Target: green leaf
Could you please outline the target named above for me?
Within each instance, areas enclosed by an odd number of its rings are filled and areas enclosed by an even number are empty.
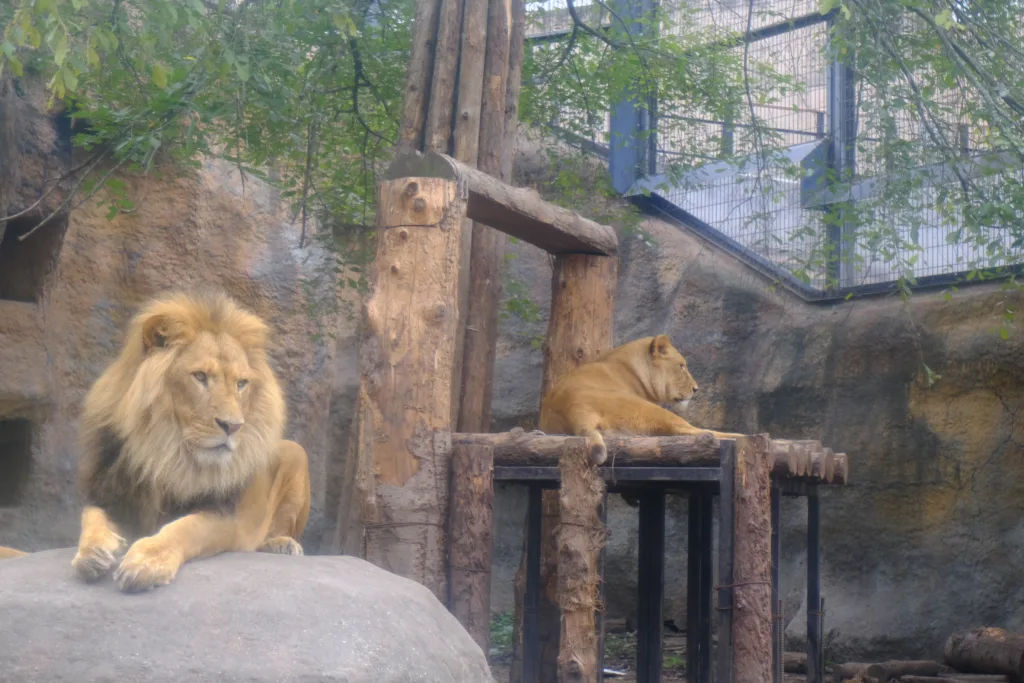
[[[1001,339],[1005,341],[1009,339],[1009,329],[1005,326],[1001,326],[999,332]]]
[[[953,27],[954,23],[951,9],[945,9],[934,17],[935,22],[941,27],[948,30]]]
[[[17,77],[23,77],[23,66],[20,60],[16,57],[11,56],[8,60],[10,64],[11,72]]]
[[[167,75],[168,73],[166,67],[159,63],[155,63],[151,70],[153,82],[156,86],[162,89],[167,87]]]
[[[241,61],[237,61],[235,66],[239,77],[243,83],[248,81],[250,73],[248,64]]]
[[[62,69],[62,80],[68,91],[76,91],[78,83],[78,78],[71,69],[66,69]]]

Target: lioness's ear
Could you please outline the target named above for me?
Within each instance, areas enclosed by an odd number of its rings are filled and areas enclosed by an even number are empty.
[[[144,318],[141,324],[141,331],[144,350],[148,352],[155,348],[163,348],[180,341],[189,341],[195,336],[193,328],[185,320],[165,312],[152,313]]]
[[[666,335],[662,334],[654,337],[650,346],[650,352],[652,356],[666,356],[671,348],[671,341]]]

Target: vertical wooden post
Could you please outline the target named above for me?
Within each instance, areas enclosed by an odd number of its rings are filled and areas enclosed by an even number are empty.
[[[562,613],[558,670],[558,683],[597,683],[599,666],[596,622],[599,577],[598,564],[600,550],[604,544],[606,533],[600,518],[600,507],[605,491],[605,485],[597,468],[588,464],[588,439],[575,437],[566,440],[560,460],[561,486],[559,492],[561,522],[558,528],[558,598]]]
[[[735,509],[734,535],[735,543],[732,580],[733,680],[744,683],[770,683],[772,679],[772,608],[771,491],[768,436],[756,435],[738,439],[736,446],[736,472],[733,498]]]
[[[807,683],[823,683],[823,664],[820,660],[821,643],[820,620],[821,593],[820,588],[820,503],[817,487],[813,485],[807,496],[808,519],[807,534],[807,598],[806,605],[807,627]]]
[[[409,66],[407,75],[401,135],[401,145],[422,151],[429,96],[429,89],[434,62],[440,0],[417,0],[413,28],[413,32]]]
[[[735,510],[735,489],[737,473],[736,458],[736,442],[731,440],[722,440],[720,450],[719,514],[717,613],[718,614],[715,683],[734,683],[733,670],[734,637],[733,624],[734,590]]]
[[[480,646],[485,654],[489,651],[490,594],[491,558],[492,554],[493,454],[491,446],[475,445],[456,445],[453,452],[449,539],[450,610]]]
[[[784,634],[779,586],[781,557],[781,489],[772,481],[770,494],[771,514],[771,585],[773,662],[773,683],[783,683]]]
[[[460,403],[457,426],[459,432],[485,432],[489,430],[498,321],[502,292],[502,270],[507,236],[502,232],[476,222],[472,227],[472,241],[467,268],[468,289],[473,295],[467,298]],[[478,169],[508,182],[510,178],[517,120],[523,36],[521,17],[516,16],[511,26],[513,0],[490,0],[489,4],[481,1],[480,5],[487,5],[488,17],[486,57],[480,63],[483,70],[483,91],[480,116]],[[523,0],[516,0],[517,12],[522,9]]]
[[[711,643],[712,615],[711,603],[713,580],[713,504],[711,492],[702,486],[689,492],[688,537],[687,620],[687,683],[705,683],[711,680]]]
[[[358,455],[357,486],[362,494],[364,557],[376,565],[425,585],[443,601],[447,598],[444,529],[447,516],[450,440],[451,392],[454,361],[454,336],[458,315],[456,295],[465,200],[454,182],[428,178],[403,178],[380,183],[377,216],[378,248],[374,270],[370,272],[372,292],[364,307],[364,322],[360,350],[362,372],[357,441]]]
[[[656,489],[641,492],[639,503],[637,632],[637,683],[660,683],[662,676],[663,654],[663,607],[665,528],[665,491]]]
[[[596,358],[613,347],[613,319],[618,263],[616,258],[586,255],[565,255],[556,257],[552,277],[552,296],[548,331],[544,346],[544,363],[541,392],[542,399],[558,379],[585,362]],[[541,561],[541,603],[538,615],[538,636],[541,640],[541,658],[539,683],[555,683],[560,630],[558,605],[552,601],[557,594],[558,572],[557,543],[553,533],[559,522],[559,504],[557,491],[545,491],[543,501],[545,515]],[[534,683],[521,678],[521,651],[514,651],[511,682],[516,683]],[[520,586],[526,584],[516,578],[516,605],[522,605],[523,595]],[[518,634],[523,626],[518,616],[515,625]],[[525,573],[525,554],[518,573]]]

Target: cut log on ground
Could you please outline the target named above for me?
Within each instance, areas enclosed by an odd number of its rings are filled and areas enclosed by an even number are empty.
[[[945,662],[958,671],[987,674],[1005,674],[1015,683],[1024,682],[1024,634],[1015,633],[1000,628],[984,627],[954,633],[947,640],[944,651]]]
[[[783,670],[787,673],[791,673],[806,674],[807,670],[807,654],[802,652],[785,652],[783,658]]]
[[[912,675],[904,676],[899,679],[900,683],[1009,683],[1009,677],[1005,675],[996,675],[974,674],[951,673],[938,676],[920,676]]]
[[[492,452],[488,446],[453,446],[449,534],[449,609],[486,654],[489,650],[490,600],[490,580],[492,560],[493,507]]]
[[[435,152],[423,153],[408,151],[397,154],[385,175],[385,179],[392,180],[402,178],[437,178],[456,181],[468,194],[467,216],[472,219],[555,254],[592,254],[610,256],[617,255],[618,239],[613,228],[595,222],[544,200],[532,189],[514,188],[487,174],[459,162],[449,156]]]
[[[558,599],[562,615],[562,624],[558,662],[558,683],[597,683],[599,671],[596,614],[599,607],[598,595],[600,576],[598,561],[607,534],[598,514],[606,488],[596,469],[588,464],[588,441],[584,438],[566,439],[560,465],[562,481],[559,496],[561,521],[558,530]]]
[[[837,666],[834,672],[834,680],[838,683],[851,679],[874,679],[881,683],[887,683],[908,676],[918,676],[935,677],[944,672],[952,672],[952,669],[939,662],[928,660],[892,660],[878,663],[845,663]]]

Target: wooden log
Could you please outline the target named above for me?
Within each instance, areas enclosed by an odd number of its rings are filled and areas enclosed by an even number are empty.
[[[558,599],[562,615],[558,672],[558,683],[596,683],[599,675],[596,620],[600,576],[598,566],[600,551],[604,544],[606,533],[598,512],[606,488],[596,469],[588,464],[588,439],[573,438],[566,441],[560,464],[562,482],[559,493],[561,523],[558,529]]]
[[[489,446],[469,445],[453,445],[449,531],[449,609],[479,645],[486,654],[489,650],[490,597],[493,515],[493,469],[492,450]]]
[[[737,439],[734,502],[733,620],[733,680],[754,683],[770,683],[772,679],[771,558],[770,442],[766,434]]]
[[[517,134],[519,121],[518,116],[525,43],[525,0],[511,0],[511,21],[509,47],[504,129],[505,141],[502,154],[500,179],[511,185],[513,165],[515,157]]]
[[[430,177],[456,181],[468,194],[467,215],[474,220],[502,231],[554,254],[589,254],[611,256],[617,254],[618,240],[613,229],[590,220],[568,210],[545,201],[532,189],[511,187],[500,180],[440,153],[407,151],[397,154],[385,175],[386,179],[409,177]]]
[[[783,656],[783,671],[787,673],[793,673],[806,674],[807,670],[807,654],[804,652],[785,652]]]
[[[1010,678],[1005,675],[974,674],[952,673],[935,676],[925,676],[909,675],[896,679],[902,683],[1009,683]]]
[[[486,2],[465,2],[462,21],[458,87],[455,99],[457,105],[452,146],[454,159],[476,168],[479,150],[485,55],[488,31],[488,10]],[[476,296],[469,296],[471,271],[473,222],[467,218],[462,225],[462,244],[459,286],[460,317],[455,349],[455,368],[452,423],[460,430],[468,429],[459,425],[461,406],[478,404],[479,395],[462,400],[465,366],[472,357],[466,341],[467,327],[472,327],[469,321]],[[473,431],[485,431],[485,427],[474,424]]]
[[[632,437],[628,438],[612,437],[606,438],[609,455],[605,465],[614,467],[636,465],[663,466],[717,466],[719,462],[719,442],[711,436],[676,436],[672,437]],[[452,434],[453,443],[489,445],[494,449],[495,464],[503,466],[557,466],[565,442],[570,436],[527,433],[519,428],[510,432],[491,434]]]
[[[505,234],[476,221],[471,228],[471,252],[466,269],[468,289],[473,295],[467,299],[466,334],[461,377],[461,397],[457,423],[459,431],[486,431],[490,425],[494,367],[498,328],[498,317],[502,294],[502,276],[506,239]],[[502,158],[506,144],[504,128],[506,103],[506,79],[508,72],[510,0],[493,0],[475,3],[487,12],[487,46],[485,58],[479,60],[482,73],[482,98],[479,116],[479,149],[476,164],[480,171],[496,177],[501,175]]]
[[[372,292],[365,304],[360,348],[361,376],[359,404],[357,485],[362,495],[364,558],[378,566],[427,586],[441,601],[447,600],[445,535],[448,507],[451,397],[455,327],[458,317],[456,298],[461,232],[458,228],[465,214],[465,202],[454,182],[435,179],[383,181],[379,187],[377,220],[378,248],[374,267],[370,272]]]
[[[440,0],[440,10],[434,56],[433,78],[430,83],[429,104],[427,111],[423,151],[449,153],[452,134],[452,117],[456,96],[456,77],[458,70],[460,50],[460,33],[463,10],[463,0]]]
[[[413,31],[409,65],[407,73],[400,143],[406,149],[422,150],[429,95],[428,91],[434,63],[434,51],[437,35],[438,14],[441,0],[417,0],[413,25]]]
[[[1015,683],[1024,682],[1024,634],[1017,633],[994,627],[982,627],[953,633],[946,641],[944,649],[945,663],[959,671],[986,674],[1005,674]]]
[[[953,671],[948,667],[933,660],[890,660],[876,663],[845,663],[837,666],[834,672],[834,680],[838,682],[851,679],[873,679],[881,683],[886,683],[909,676],[917,676],[938,677],[941,673]]]

